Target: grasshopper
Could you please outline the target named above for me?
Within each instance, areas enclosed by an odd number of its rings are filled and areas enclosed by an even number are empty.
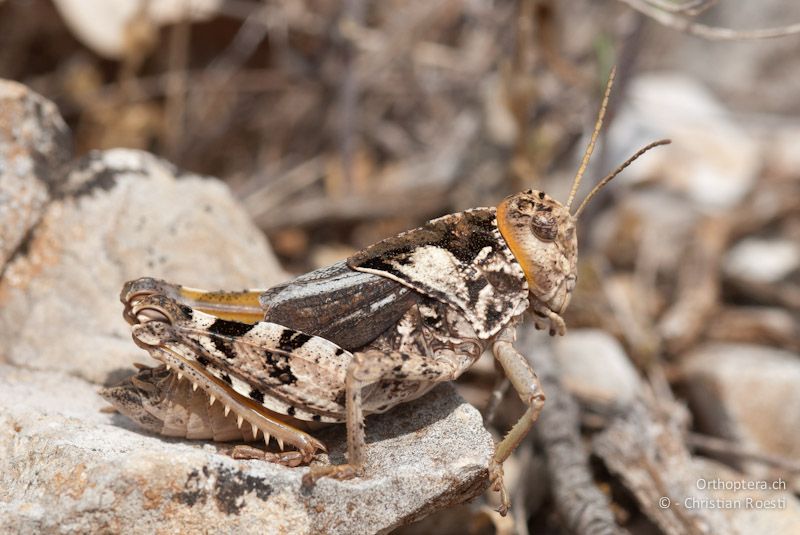
[[[169,436],[217,440],[276,439],[281,453],[261,453],[264,459],[291,466],[309,463],[325,446],[311,435],[315,427],[327,423],[347,423],[347,464],[311,467],[302,480],[308,486],[321,477],[346,479],[363,475],[365,456],[364,417],[422,396],[438,383],[455,380],[489,348],[528,410],[496,446],[489,471],[492,488],[500,493],[500,514],[506,514],[510,502],[503,484],[503,463],[527,434],[541,411],[546,397],[527,359],[514,348],[515,329],[528,311],[536,327],[562,336],[566,329],[562,316],[576,284],[577,242],[576,223],[580,213],[597,191],[644,152],[669,140],[649,144],[600,182],[573,214],[570,209],[602,124],[613,79],[613,69],[589,144],[565,205],[541,191],[529,190],[507,197],[495,208],[478,208],[444,216],[371,246],[343,261],[266,290],[207,292],[146,277],[126,283],[121,293],[125,317],[132,326],[132,340],[162,364],[156,368],[141,366],[138,375],[101,393],[121,412],[151,431]],[[242,445],[233,454],[250,455],[253,449]],[[284,452],[285,443],[295,448]]]

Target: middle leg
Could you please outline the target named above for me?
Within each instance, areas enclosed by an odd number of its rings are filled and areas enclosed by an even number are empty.
[[[503,471],[502,464],[520,444],[538,418],[546,400],[538,378],[525,357],[518,352],[513,346],[515,339],[515,331],[508,329],[500,334],[495,341],[492,348],[494,356],[512,385],[527,408],[524,414],[500,442],[496,446],[492,463],[491,476],[493,490],[500,492],[501,504],[498,510],[504,517],[507,513],[509,505],[509,499],[503,483]]]
[[[321,477],[330,477],[338,479],[349,479],[363,474],[365,459],[365,431],[362,392],[364,387],[382,380],[413,381],[425,383],[437,383],[450,381],[455,379],[460,370],[459,364],[463,359],[451,351],[445,351],[435,357],[431,356],[394,351],[367,350],[369,351],[356,353],[348,368],[346,380],[346,419],[348,451],[346,464],[317,467],[313,467],[303,478],[303,485],[310,486]]]

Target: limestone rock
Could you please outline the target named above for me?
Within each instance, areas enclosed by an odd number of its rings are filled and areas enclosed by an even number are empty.
[[[715,344],[702,347],[688,355],[681,366],[687,382],[689,398],[699,427],[705,432],[735,441],[743,446],[791,459],[800,458],[800,413],[796,409],[800,404],[800,359],[797,354],[772,348],[739,344]],[[758,475],[759,465],[750,465],[751,470]]]
[[[40,217],[49,197],[49,189],[59,181],[61,167],[69,160],[71,141],[67,127],[53,104],[16,82],[0,80],[0,269],[5,264]]]
[[[228,456],[223,445],[155,437],[137,429],[123,416],[99,412],[105,404],[91,383],[57,372],[35,371],[0,365],[0,531],[7,533],[57,533],[122,532],[135,526],[137,532],[183,533],[213,531],[236,533],[339,533],[354,534],[383,532],[417,519],[434,510],[464,501],[481,493],[488,483],[487,467],[494,448],[478,411],[458,397],[451,385],[440,386],[422,399],[367,420],[367,476],[349,481],[320,480],[313,489],[301,490],[301,477],[308,468],[289,468],[259,461],[237,461]],[[323,429],[317,436],[327,444],[332,462],[343,463],[346,443],[343,425]]]
[[[640,379],[620,343],[605,331],[593,329],[576,329],[569,331],[565,337],[554,340],[553,345],[556,358],[560,371],[561,379],[570,392],[581,400],[592,404],[624,406],[630,403],[640,391]]]
[[[91,154],[74,165],[66,177],[58,199],[49,204],[29,242],[26,255],[21,255],[7,266],[0,286],[0,339],[5,348],[5,358],[12,363],[45,370],[64,370],[100,384],[114,380],[115,372],[126,369],[143,353],[131,343],[129,327],[122,318],[118,295],[124,281],[148,275],[191,286],[212,289],[235,289],[270,286],[286,278],[258,229],[249,220],[224,184],[215,180],[182,173],[169,164],[143,152],[119,149]]]
[[[142,32],[156,33],[158,26],[184,21],[201,21],[210,18],[219,8],[221,0],[162,0],[158,2],[152,2],[140,0],[117,0],[113,2],[102,0],[55,0],[54,3],[67,25],[81,42],[103,57],[117,59],[140,51],[131,50],[132,46],[142,46],[151,45],[157,42],[153,39],[142,42],[134,39],[138,36],[140,40],[150,37]]]
[[[286,279],[262,235],[222,182],[185,173],[147,153],[122,149],[94,153],[71,165],[66,128],[52,105],[16,84],[0,83],[0,262],[0,380],[0,533],[4,533],[193,532],[371,533],[385,531],[480,494],[488,483],[488,464],[494,447],[478,413],[446,385],[415,402],[367,420],[367,464],[365,477],[350,481],[321,480],[313,489],[301,490],[300,481],[307,468],[287,468],[259,461],[236,461],[224,452],[231,446],[150,436],[122,416],[99,412],[106,405],[97,392],[99,384],[113,382],[133,371],[132,362],[148,358],[132,342],[118,296],[124,281],[147,275],[195,287],[234,289],[270,286]],[[345,462],[346,440],[344,426],[332,426],[314,434],[328,446],[330,462]]]
[[[800,244],[791,239],[771,239],[748,238],[737,243],[725,256],[723,268],[727,276],[734,279],[756,283],[774,283],[782,280],[800,268]]]
[[[694,472],[694,482],[701,495],[698,501],[691,496],[684,496],[682,504],[680,497],[672,507],[684,507],[688,509],[710,508],[715,505],[728,520],[731,527],[731,533],[743,534],[768,533],[800,533],[800,501],[780,481],[752,480],[722,464],[698,457],[693,459],[690,469]],[[737,488],[733,485],[740,485],[745,488]]]
[[[673,144],[668,147],[653,151],[620,177],[619,183],[656,178],[665,189],[679,193],[703,208],[710,210],[730,208],[739,204],[754,186],[761,163],[758,144],[714,95],[704,86],[693,79],[677,73],[660,72],[641,75],[631,81],[628,95],[609,132],[610,161],[621,162],[640,147],[643,139],[672,138]]]

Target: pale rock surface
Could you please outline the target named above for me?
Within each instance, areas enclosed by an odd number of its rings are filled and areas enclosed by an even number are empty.
[[[117,371],[130,368],[133,359],[144,354],[131,342],[129,325],[121,317],[122,306],[118,298],[123,282],[147,275],[190,286],[211,289],[235,289],[267,287],[286,279],[264,238],[221,182],[181,172],[171,165],[144,152],[119,149],[91,154],[76,163],[65,179],[60,197],[48,205],[28,244],[27,254],[14,259],[6,268],[0,284],[0,336],[8,362],[39,369],[68,371],[96,383],[112,382]]]
[[[781,281],[795,271],[800,270],[800,244],[790,239],[775,239],[747,238],[736,244],[725,256],[723,263],[723,270],[728,277],[742,281],[749,281],[755,283],[772,283]]]
[[[368,461],[366,477],[349,481],[321,480],[313,489],[301,490],[301,478],[308,468],[289,468],[259,461],[237,461],[225,454],[226,445],[161,438],[138,430],[123,416],[99,412],[106,404],[96,393],[97,387],[81,379],[55,372],[31,371],[0,364],[0,533],[114,533],[288,533],[365,534],[385,531],[480,494],[488,483],[487,465],[493,452],[492,439],[483,427],[479,412],[460,398],[449,384],[438,388],[424,398],[367,420]],[[328,445],[333,463],[343,462],[346,445],[343,425],[322,430],[318,436]]]
[[[662,138],[671,138],[674,144],[653,151],[639,161],[617,179],[619,187],[626,182],[637,182],[657,177],[660,185],[671,191],[678,192],[703,208],[710,210],[730,208],[739,204],[754,186],[761,163],[758,144],[748,132],[738,124],[728,109],[702,84],[680,73],[658,72],[638,76],[631,81],[624,103],[617,115],[609,132],[610,161],[623,162],[645,142]]]
[[[488,465],[494,446],[478,412],[458,397],[451,386],[442,386],[418,401],[367,420],[367,477],[349,481],[321,480],[313,490],[301,490],[300,481],[307,468],[287,468],[259,461],[235,461],[224,452],[231,446],[162,438],[145,433],[121,415],[100,412],[106,404],[98,394],[98,387],[133,372],[132,361],[150,359],[132,343],[118,297],[123,282],[142,276],[153,276],[196,287],[236,289],[268,286],[286,279],[264,238],[222,182],[185,173],[147,153],[123,149],[94,153],[70,165],[69,135],[54,106],[18,84],[0,81],[0,207],[2,270],[0,274],[0,363],[0,422],[0,533],[199,533],[369,533],[386,531],[480,494],[488,483]],[[314,434],[328,446],[332,463],[345,462],[346,439],[343,426],[333,426]]]
[[[571,393],[586,402],[622,408],[630,403],[640,392],[640,381],[636,371],[619,342],[607,332],[597,329],[576,329],[568,331],[567,336],[553,340],[553,349],[560,372],[561,380]]]
[[[800,533],[800,501],[787,487],[781,488],[781,483],[770,480],[755,480],[733,470],[726,465],[696,456],[689,468],[693,473],[694,486],[698,491],[698,500],[688,495],[675,497],[677,502],[670,507],[682,507],[695,510],[708,509],[715,506],[720,514],[726,518],[730,527],[730,533],[743,535],[756,534],[785,534]],[[737,484],[744,488],[736,488]],[[774,483],[775,489],[771,488]]]
[[[160,0],[156,3],[145,0],[54,0],[55,5],[64,20],[77,39],[103,57],[116,59],[142,52],[130,49],[137,44],[135,30],[156,32],[158,27],[183,21],[201,21],[212,17],[219,10],[222,0]]]
[[[53,104],[20,84],[12,81],[0,80],[0,269],[22,243],[30,230],[39,219],[50,195],[49,190],[60,180],[61,168],[71,157],[71,139],[66,125]]]
[[[797,409],[800,405],[800,355],[773,348],[741,344],[709,344],[694,351],[682,362],[682,371],[686,379],[690,401],[700,429],[708,433],[735,441],[745,447],[793,460],[800,458],[800,413]],[[747,465],[749,472],[760,474],[764,465]],[[794,483],[800,488],[800,479]]]
[[[648,268],[669,277],[675,275],[684,257],[676,252],[685,250],[686,245],[696,233],[698,224],[701,219],[701,213],[678,194],[659,189],[627,190],[616,204],[613,210],[607,210],[599,214],[597,221],[588,230],[591,234],[593,243],[597,244],[607,257],[617,264],[632,267],[644,257],[649,261]]]

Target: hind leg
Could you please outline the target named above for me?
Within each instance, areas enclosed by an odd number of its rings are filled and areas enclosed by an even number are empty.
[[[237,445],[230,452],[231,458],[242,460],[261,460],[291,467],[296,467],[309,462],[301,451],[288,451],[276,453],[266,451],[256,447],[248,445]]]
[[[131,324],[139,323],[140,319],[133,316],[131,312],[136,303],[151,295],[163,295],[181,304],[219,318],[246,323],[255,323],[263,319],[264,313],[259,301],[260,296],[264,290],[254,289],[239,291],[209,291],[187,287],[148,277],[143,277],[126,283],[121,291],[120,299],[125,306],[123,314],[126,320]]]

